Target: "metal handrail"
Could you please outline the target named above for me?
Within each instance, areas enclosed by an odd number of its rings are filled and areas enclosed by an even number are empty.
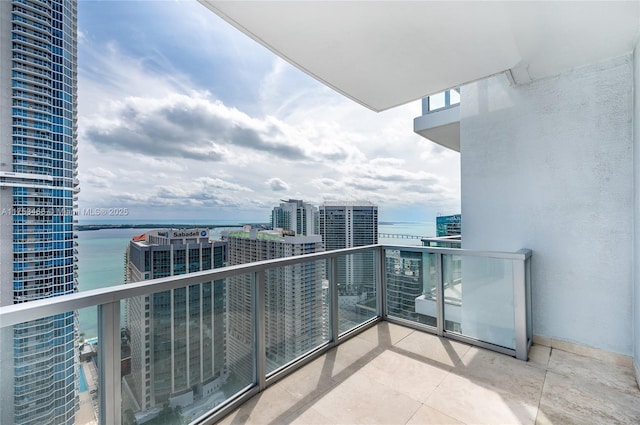
[[[408,246],[396,245],[386,245],[379,245],[388,250],[399,250],[413,252],[424,252],[438,254],[445,254],[467,256],[493,258],[516,260],[526,260],[531,256],[532,251],[528,249],[523,249],[516,252],[490,251],[484,251],[455,248],[435,247]]]
[[[270,260],[266,260],[173,276],[107,287],[23,303],[0,307],[0,328],[52,315],[64,313],[75,310],[119,301],[129,298],[175,289],[186,287],[208,281],[219,280],[234,276],[262,271],[274,267],[281,267],[319,260],[325,260],[343,255],[380,249],[382,245],[370,245],[362,247],[349,248]]]
[[[374,249],[397,250],[412,252],[420,252],[518,260],[527,260],[531,255],[531,250],[525,249],[515,253],[507,252],[470,250],[453,248],[429,247],[376,244],[368,246],[335,250],[297,256],[262,261],[161,278],[107,287],[49,298],[31,301],[27,303],[16,304],[0,307],[0,328],[52,315],[64,313],[75,310],[123,300],[128,298],[147,295],[158,292],[180,288],[208,281],[219,280],[234,276],[262,271],[274,267],[280,267],[318,260],[325,260],[347,254],[369,251]]]

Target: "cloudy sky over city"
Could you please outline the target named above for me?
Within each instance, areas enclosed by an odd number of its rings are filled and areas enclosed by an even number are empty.
[[[419,101],[381,113],[370,111],[317,82],[227,24],[196,1],[79,1],[79,146],[80,208],[128,208],[128,219],[267,220],[271,209],[283,198],[302,199],[317,204],[327,200],[369,200],[379,205],[381,221],[433,221],[436,214],[459,213],[459,155],[412,133],[412,120],[421,113]],[[96,218],[80,216],[81,223]]]

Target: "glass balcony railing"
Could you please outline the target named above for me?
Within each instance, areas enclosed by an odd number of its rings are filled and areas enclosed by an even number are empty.
[[[423,246],[433,247],[454,248],[461,248],[461,235],[451,235],[453,236],[434,237],[421,239]]]
[[[514,253],[481,252],[438,247],[416,247],[375,245],[246,264],[93,290],[0,308],[0,330],[2,375],[17,382],[11,392],[21,413],[39,408],[45,416],[58,401],[50,398],[59,391],[41,392],[43,382],[51,381],[51,388],[59,388],[55,381],[64,378],[67,403],[77,403],[76,422],[108,424],[155,423],[199,423],[215,421],[263,389],[352,336],[384,320],[474,344],[526,360],[532,336],[529,280],[531,251]],[[77,331],[77,317],[94,323],[96,338],[85,340]],[[59,323],[65,323],[67,333],[60,331]]]
[[[454,89],[448,90],[426,97],[422,99],[422,111],[423,115],[436,111],[448,108],[460,104],[460,91],[459,87]]]

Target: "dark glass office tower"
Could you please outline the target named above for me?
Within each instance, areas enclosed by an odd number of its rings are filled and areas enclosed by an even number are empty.
[[[225,281],[213,281],[127,300],[126,325],[130,335],[131,357],[131,374],[125,378],[127,389],[124,394],[133,394],[136,400],[124,400],[128,409],[145,411],[167,402],[185,407],[219,390],[226,380],[225,371]],[[200,271],[224,266],[226,258],[226,242],[210,241],[208,229],[167,229],[152,231],[131,241],[127,253],[127,283]]]

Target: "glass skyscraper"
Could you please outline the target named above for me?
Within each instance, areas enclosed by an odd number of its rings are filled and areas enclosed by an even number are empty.
[[[441,216],[436,217],[437,237],[453,236],[461,234],[461,214],[455,214],[457,215]]]
[[[125,383],[135,400],[124,398],[123,411],[130,409],[134,412],[144,412],[164,403],[186,407],[198,402],[204,402],[226,382],[224,342],[225,326],[224,307],[225,287],[223,279],[168,291],[157,292],[151,295],[127,299],[127,329],[130,335],[131,359],[131,374],[125,378]],[[132,240],[127,250],[126,278],[128,283],[219,268],[225,265],[227,247],[225,242],[209,240],[209,229],[199,228],[195,229],[172,229],[154,230]]]
[[[370,202],[325,202],[319,206],[319,222],[320,232],[326,251],[332,250],[378,244],[378,207]],[[358,253],[348,256],[339,258],[337,266],[338,290],[341,295],[361,295],[372,291],[375,280],[374,253]]]
[[[73,225],[77,189],[76,168],[77,140],[76,134],[77,100],[77,2],[73,0],[12,0],[0,2],[0,305],[4,306],[76,292],[77,284],[74,274],[74,248]],[[73,424],[77,407],[76,312],[63,314],[23,323],[0,332],[0,347],[4,361],[0,368],[0,424]]]

